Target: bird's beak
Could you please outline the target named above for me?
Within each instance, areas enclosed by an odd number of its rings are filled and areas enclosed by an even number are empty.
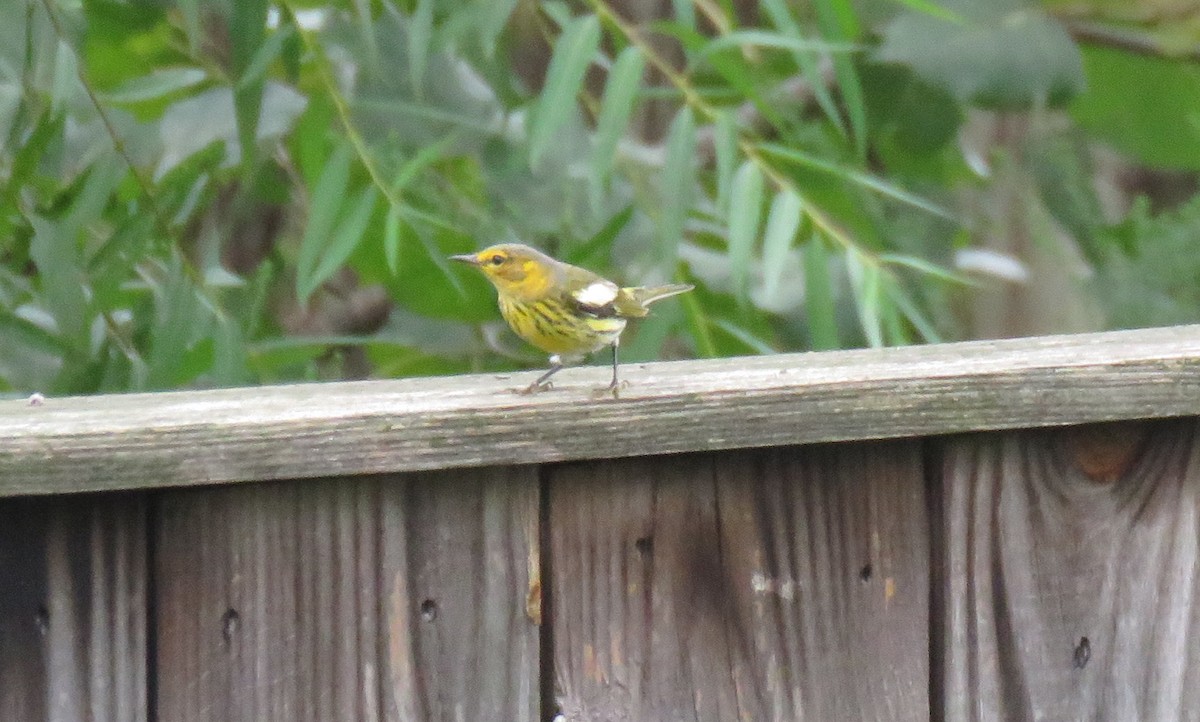
[[[452,260],[476,266],[480,266],[480,262],[475,254],[464,254],[460,255],[455,255],[448,257]]]

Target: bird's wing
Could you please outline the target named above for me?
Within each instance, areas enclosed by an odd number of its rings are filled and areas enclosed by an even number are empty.
[[[599,318],[609,318],[616,315],[615,301],[621,289],[614,283],[598,276],[570,291],[568,294],[580,312]]]

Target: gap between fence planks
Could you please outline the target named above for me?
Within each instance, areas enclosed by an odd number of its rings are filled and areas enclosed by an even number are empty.
[[[618,400],[593,393],[607,380],[601,368],[572,369],[558,375],[556,389],[533,397],[514,394],[530,374],[486,375],[55,399],[34,406],[22,401],[0,401],[0,496],[173,486],[584,459],[909,436],[1194,414],[1200,411],[1200,325],[1156,329],[899,348],[628,365],[624,374],[630,383]]]

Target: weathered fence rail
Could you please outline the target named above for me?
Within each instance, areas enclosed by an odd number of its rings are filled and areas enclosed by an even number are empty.
[[[0,716],[22,720],[534,720],[619,720],[1200,719],[1200,514],[1200,326],[1093,335],[650,365],[628,369],[631,386],[616,400],[591,394],[603,381],[594,368],[565,371],[554,392],[528,398],[510,392],[524,379],[482,376],[0,403],[0,497],[0,560]]]

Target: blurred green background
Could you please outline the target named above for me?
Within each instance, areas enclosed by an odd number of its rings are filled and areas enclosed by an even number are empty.
[[[586,0],[344,0],[337,2],[238,0],[16,0],[0,12],[0,392],[66,394],[515,369],[544,363],[503,326],[487,283],[444,257],[515,239],[627,283],[690,280],[698,291],[661,304],[626,336],[623,359],[706,357],[1200,322],[1200,10],[1191,0],[759,0]]]

